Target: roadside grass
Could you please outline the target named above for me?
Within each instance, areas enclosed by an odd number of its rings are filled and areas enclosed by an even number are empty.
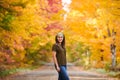
[[[19,72],[21,72],[30,71],[39,67],[41,66],[28,66],[30,67],[25,67],[15,68],[3,70],[0,71],[0,78],[4,78],[10,75],[15,74]]]
[[[33,70],[38,68],[46,63],[47,62],[41,61],[40,62],[36,64],[28,65],[28,64],[22,67],[18,67],[8,68],[4,66],[0,66],[0,79],[1,80],[1,78],[4,78],[17,73],[21,72],[25,72]]]
[[[110,77],[119,78],[120,80],[120,71],[106,71],[105,69],[99,68],[101,69],[91,69],[88,71],[94,71],[99,73],[102,74],[106,75]]]

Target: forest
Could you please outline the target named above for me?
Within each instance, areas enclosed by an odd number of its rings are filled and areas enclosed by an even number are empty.
[[[52,60],[52,52],[51,50],[52,46],[55,42],[55,36],[58,32],[62,32],[65,34],[66,40],[66,45],[68,62],[74,63],[79,66],[82,66],[87,69],[90,68],[104,68],[105,70],[109,70],[120,71],[120,28],[119,30],[120,24],[120,1],[118,0],[63,0],[0,0],[0,76],[3,76],[4,71],[13,69],[26,67],[40,65],[45,62],[51,62]]]

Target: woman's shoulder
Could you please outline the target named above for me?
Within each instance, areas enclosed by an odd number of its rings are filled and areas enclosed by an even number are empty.
[[[56,51],[58,48],[57,44],[53,44],[52,49],[52,51]]]
[[[58,44],[56,43],[54,43],[53,46],[58,46]]]

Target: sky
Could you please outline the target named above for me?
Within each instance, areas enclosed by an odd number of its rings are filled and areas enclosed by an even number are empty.
[[[64,20],[66,20],[67,14],[70,10],[69,7],[70,3],[71,5],[72,0],[62,0],[63,10],[67,11],[66,12],[66,14],[64,16]]]

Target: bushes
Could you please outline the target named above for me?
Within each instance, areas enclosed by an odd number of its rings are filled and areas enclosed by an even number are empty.
[[[1,65],[0,68],[0,77],[3,78],[7,76],[16,72],[16,70],[14,68],[7,65]]]
[[[8,74],[7,73],[6,71],[5,73],[6,67],[7,66],[2,65],[0,67],[0,77],[2,77]]]

